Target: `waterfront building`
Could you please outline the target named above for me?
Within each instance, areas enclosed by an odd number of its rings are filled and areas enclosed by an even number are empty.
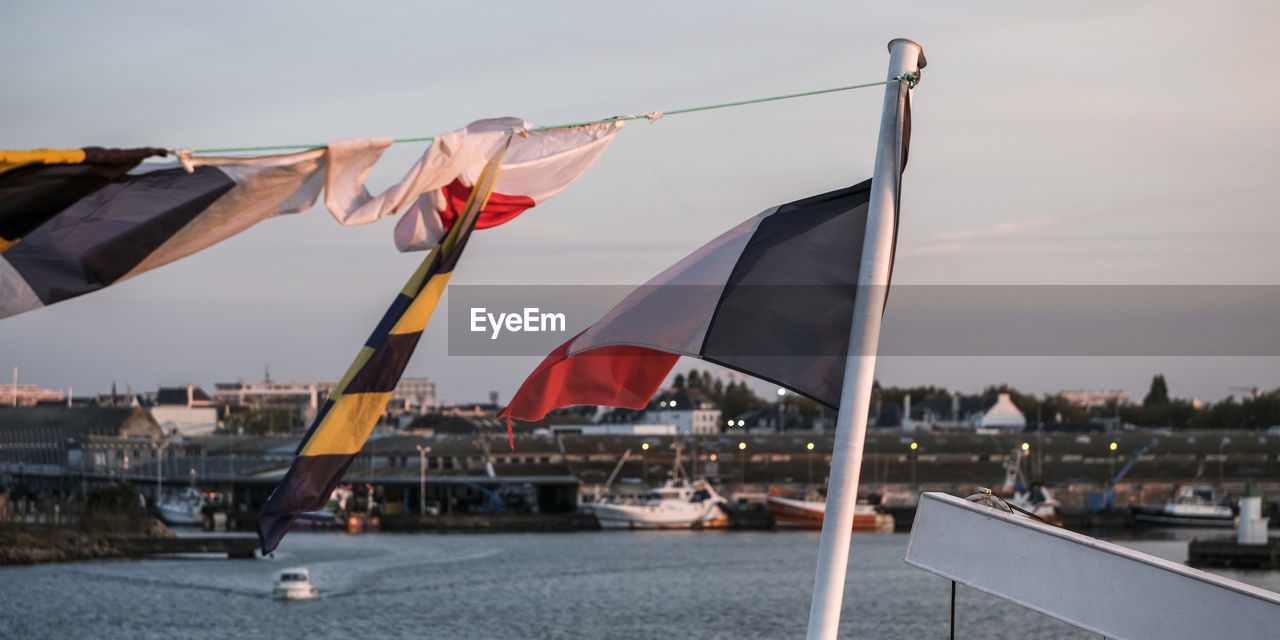
[[[1062,390],[1058,395],[1066,401],[1086,409],[1101,408],[1113,403],[1120,405],[1130,405],[1130,397],[1128,393],[1120,390],[1097,391],[1093,390]]]
[[[213,400],[199,387],[189,384],[181,387],[160,387],[156,393],[154,404],[150,409],[151,415],[167,433],[175,433],[187,436],[210,434],[218,428],[217,411]]]
[[[674,436],[678,434],[678,427],[673,424],[645,424],[608,423],[604,424],[553,424],[548,427],[550,434],[555,435],[573,434],[587,436],[621,435],[638,436]]]
[[[43,389],[34,384],[26,385],[11,384],[13,385],[0,385],[0,406],[7,407],[27,407],[34,406],[40,403],[61,402],[65,400],[64,392],[60,390]]]
[[[232,383],[215,383],[214,405],[224,410],[232,408],[259,408],[300,409],[304,416],[313,416],[321,404],[337,386],[337,381],[286,382],[274,381],[268,377],[262,381],[248,381],[242,380]],[[436,406],[435,383],[430,378],[400,378],[387,404],[387,412],[390,416],[405,413],[422,414]]]
[[[903,397],[903,417],[901,421],[902,428],[908,430],[981,429],[991,428],[1023,430],[1026,426],[1026,417],[1013,403],[1009,393],[1000,393],[994,398],[985,398],[981,396],[963,396],[959,394],[927,397],[913,404],[910,393]]]
[[[1008,393],[1000,393],[994,402],[983,407],[981,411],[970,414],[969,419],[971,425],[975,428],[994,428],[1023,430],[1026,425],[1026,419],[1023,413],[1015,406]]]
[[[138,464],[154,461],[156,450],[153,444],[163,436],[163,430],[147,410],[141,407],[84,407],[42,406],[26,408],[0,408],[0,472],[36,484],[59,485],[65,478],[90,474],[122,477]]]
[[[650,424],[675,424],[676,432],[681,435],[712,435],[720,433],[721,412],[709,398],[699,389],[676,388],[660,392],[650,402],[644,413],[642,422]]]
[[[437,407],[436,412],[444,416],[473,419],[493,419],[500,408],[496,403],[470,403],[468,404],[461,404],[441,405]]]

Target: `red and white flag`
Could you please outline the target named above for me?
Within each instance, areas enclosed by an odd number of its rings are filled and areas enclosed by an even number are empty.
[[[532,132],[533,125],[517,118],[479,120],[459,130],[437,136],[429,148],[399,183],[373,198],[363,187],[364,179],[391,140],[356,140],[329,145],[330,160],[325,203],[336,219],[343,225],[365,224],[403,211],[395,230],[396,246],[401,252],[431,248],[455,221],[486,161],[502,146],[513,131],[517,133],[511,141],[493,191],[475,226],[478,230],[500,225],[567,188],[604,152],[622,126],[622,121]]]

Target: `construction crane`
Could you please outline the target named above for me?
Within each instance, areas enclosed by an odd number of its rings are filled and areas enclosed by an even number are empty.
[[[1141,456],[1157,446],[1157,441],[1152,441],[1135,451],[1132,457],[1110,482],[1108,486],[1101,492],[1092,492],[1087,497],[1087,506],[1090,513],[1107,512],[1114,510],[1114,489],[1123,478],[1130,472]]]

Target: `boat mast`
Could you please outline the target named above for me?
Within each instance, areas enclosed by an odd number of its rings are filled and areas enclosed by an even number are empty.
[[[831,468],[807,637],[811,640],[836,638],[838,630],[874,373],[877,348],[884,303],[889,281],[893,245],[901,136],[899,115],[901,82],[886,84],[874,171],[854,306]],[[908,72],[916,76],[926,63],[921,47],[913,41],[900,38],[889,42],[890,60],[887,79],[897,78]]]

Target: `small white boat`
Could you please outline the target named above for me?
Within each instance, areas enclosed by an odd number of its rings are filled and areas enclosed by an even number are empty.
[[[204,500],[200,491],[193,487],[188,487],[183,491],[176,494],[171,494],[159,500],[156,505],[160,517],[166,524],[173,525],[195,526],[202,524]]]
[[[314,598],[318,596],[318,588],[310,583],[308,570],[304,568],[292,568],[281,571],[275,582],[272,593],[274,598],[286,600],[297,600]]]
[[[1136,521],[1167,525],[1210,527],[1229,527],[1235,525],[1235,514],[1229,505],[1219,498],[1213,487],[1203,486],[1189,486],[1184,488],[1176,498],[1163,505],[1146,505],[1132,507],[1133,516]]]

